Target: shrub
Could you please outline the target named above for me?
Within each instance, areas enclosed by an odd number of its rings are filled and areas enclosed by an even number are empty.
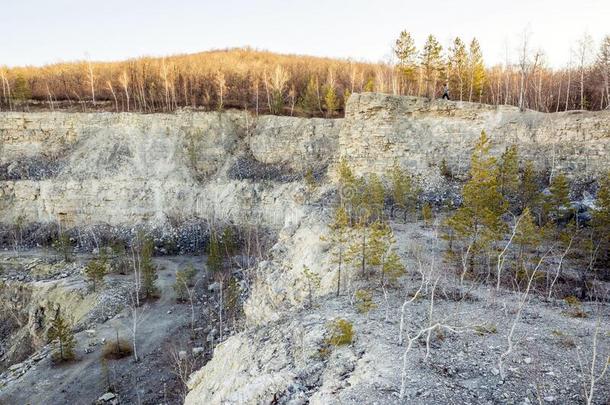
[[[488,334],[493,334],[497,333],[497,326],[494,324],[485,324],[481,325],[476,325],[474,328],[475,332],[481,336]]]
[[[312,168],[308,168],[305,173],[304,176],[304,181],[308,192],[311,193],[315,192],[318,186],[318,182],[316,179]]]
[[[568,316],[575,318],[587,318],[588,314],[583,310],[581,301],[577,297],[573,296],[569,296],[563,299],[570,307],[570,309],[564,313]]]
[[[453,179],[453,174],[448,166],[445,158],[443,158],[441,162],[439,170],[441,175],[442,176],[446,179],[449,180]]]
[[[377,307],[373,300],[371,291],[359,289],[355,293],[356,307],[359,313],[369,314],[367,313]]]
[[[326,341],[329,345],[333,346],[337,346],[348,345],[352,343],[354,338],[353,324],[349,321],[341,318],[331,322],[328,326],[327,330],[330,334]]]
[[[61,362],[75,359],[75,354],[74,350],[77,343],[72,329],[67,320],[63,317],[60,309],[58,309],[47,333],[48,340],[56,346],[52,356],[54,362]]]
[[[179,301],[186,301],[188,298],[188,288],[192,287],[194,279],[196,272],[192,265],[188,265],[188,266],[184,268],[177,271],[176,276],[176,280],[174,284],[173,288],[176,294],[176,299]]]
[[[426,226],[430,225],[433,219],[433,213],[431,205],[429,203],[425,203],[422,208],[422,217]]]
[[[110,360],[115,360],[127,357],[132,354],[132,346],[127,340],[123,339],[116,340],[110,340],[105,343],[102,349],[102,358]]]
[[[61,230],[56,239],[52,242],[52,246],[63,258],[65,262],[71,262],[73,259],[73,250],[72,241],[69,234]]]

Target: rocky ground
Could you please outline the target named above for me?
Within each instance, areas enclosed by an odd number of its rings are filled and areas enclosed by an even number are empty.
[[[302,308],[274,322],[255,327],[231,338],[216,349],[213,359],[190,380],[192,390],[187,399],[190,404],[228,403],[335,404],[525,404],[585,404],[583,383],[589,388],[593,341],[597,329],[597,358],[593,373],[599,377],[610,354],[610,308],[607,303],[582,303],[583,314],[576,316],[571,306],[563,300],[547,299],[537,290],[525,298],[517,292],[466,282],[460,288],[460,282],[443,262],[438,240],[431,229],[416,225],[393,224],[408,272],[396,287],[383,290],[377,286],[373,287],[373,297],[376,307],[367,314],[360,313],[354,303],[354,289],[380,284],[353,280],[340,297],[328,296],[315,299],[314,308]],[[355,336],[353,344],[327,348],[328,324],[339,317],[352,323]],[[594,387],[593,404],[606,404],[610,399],[610,377],[607,373]],[[438,322],[444,326],[432,330],[427,350],[425,333],[407,350],[409,338],[414,338],[420,330]],[[504,359],[501,373],[499,359],[508,348],[508,337],[514,321],[515,327],[512,339],[513,349]],[[417,298],[402,307],[405,301],[409,301],[422,286]],[[403,321],[403,343],[400,344],[401,317]],[[518,308],[523,298],[525,303],[520,314]]]
[[[214,309],[212,294],[206,290],[208,284],[207,277],[202,269],[204,258],[191,256],[165,257],[154,259],[159,271],[158,285],[161,295],[159,299],[146,303],[138,311],[138,349],[141,360],[136,363],[131,357],[103,362],[101,358],[102,345],[115,337],[118,330],[120,337],[131,341],[132,313],[127,304],[132,275],[108,275],[103,289],[95,294],[87,290],[80,271],[88,255],[78,255],[74,263],[66,264],[49,254],[39,251],[21,252],[16,259],[13,252],[3,254],[0,258],[6,268],[2,278],[27,284],[32,280],[44,284],[57,284],[54,290],[65,291],[76,287],[85,298],[77,304],[89,303],[86,312],[81,314],[75,309],[68,313],[68,317],[78,317],[75,327],[77,343],[76,360],[63,364],[54,364],[50,357],[51,347],[44,343],[22,362],[10,364],[0,376],[0,404],[30,403],[35,404],[91,404],[107,393],[109,382],[115,389],[104,398],[110,403],[181,403],[184,392],[178,376],[174,371],[177,355],[186,358],[191,368],[204,363],[215,334],[207,320]],[[199,270],[198,297],[195,302],[195,325],[192,331],[190,305],[176,302],[173,287],[176,271],[190,263]],[[45,263],[52,269],[62,269],[61,272],[48,272],[46,277],[34,274],[39,263]],[[30,266],[8,266],[14,262],[30,263]]]

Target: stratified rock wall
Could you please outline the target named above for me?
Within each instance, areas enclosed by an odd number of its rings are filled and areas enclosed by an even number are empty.
[[[11,223],[20,215],[28,222],[48,222],[61,221],[70,226],[98,224],[133,226],[142,223],[161,226],[169,220],[199,219],[229,219],[239,223],[255,220],[276,228],[284,226],[285,216],[296,208],[294,199],[299,199],[299,185],[282,182],[266,184],[228,175],[238,156],[255,160],[262,170],[267,166],[275,164],[279,170],[292,170],[298,178],[309,167],[323,170],[335,153],[339,120],[314,120],[286,117],[261,117],[256,119],[245,112],[154,114],[149,115],[133,114],[0,113],[0,222]]]
[[[415,172],[430,176],[437,176],[439,163],[444,159],[455,173],[463,173],[467,170],[473,146],[482,131],[486,131],[492,142],[494,153],[498,155],[510,144],[518,145],[521,158],[534,160],[539,169],[561,170],[576,178],[588,178],[610,169],[610,111],[600,112],[583,112],[579,111],[548,114],[531,111],[520,112],[515,106],[493,106],[474,103],[437,100],[432,101],[422,98],[363,93],[353,95],[348,102],[339,140],[339,153],[349,161],[358,173],[375,172],[383,175],[395,161]]]

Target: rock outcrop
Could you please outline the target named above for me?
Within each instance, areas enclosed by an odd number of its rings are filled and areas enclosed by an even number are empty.
[[[348,102],[339,140],[339,153],[346,158],[358,173],[375,172],[383,175],[395,161],[412,170],[428,176],[438,176],[438,167],[443,159],[455,173],[464,173],[468,168],[471,151],[478,136],[484,130],[492,140],[493,152],[498,155],[509,145],[517,144],[522,158],[533,160],[540,170],[561,170],[575,178],[588,179],[610,169],[610,112],[592,112],[576,111],[548,114],[532,111],[521,112],[518,108],[509,106],[494,106],[465,102],[458,102],[399,96],[382,96],[372,93],[354,94]]]
[[[0,113],[0,222],[10,223],[20,215],[28,222],[62,221],[72,226],[100,223],[115,225],[153,224],[162,225],[170,220],[221,217],[239,222],[254,216],[280,230],[284,225],[285,213],[299,208],[300,192],[295,182],[309,169],[319,176],[341,156],[346,157],[358,173],[374,172],[383,173],[395,162],[430,179],[438,177],[438,164],[444,159],[455,173],[465,173],[474,141],[483,129],[488,132],[498,155],[510,143],[519,144],[522,157],[534,159],[541,169],[562,170],[579,179],[587,179],[610,169],[610,112],[576,112],[545,114],[531,111],[521,112],[511,107],[364,93],[352,95],[347,105],[345,119],[332,120],[266,116],[254,117],[247,113],[229,112],[162,114],[142,115],[138,114]]]
[[[339,120],[312,120],[284,117],[253,117],[236,112],[163,115],[35,113],[0,113],[0,190],[1,222],[10,223],[20,216],[27,222],[62,222],[72,227],[101,223],[115,226],[145,223],[161,226],[171,220],[178,221],[193,218],[224,218],[240,223],[257,218],[268,226],[281,228],[284,224],[284,214],[294,203],[299,188],[284,181],[269,186],[249,180],[258,174],[240,170],[239,162],[256,160],[255,170],[266,172],[269,165],[278,165],[278,170],[292,169],[299,179],[305,169],[312,167],[323,170],[335,152]]]

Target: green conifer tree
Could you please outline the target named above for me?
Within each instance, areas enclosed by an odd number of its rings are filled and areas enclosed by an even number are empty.
[[[518,198],[519,186],[519,174],[518,149],[516,145],[512,145],[507,147],[500,159],[498,172],[499,178],[498,180],[500,191],[504,199],[512,203],[516,202]]]
[[[507,205],[499,190],[496,159],[490,155],[490,140],[483,130],[471,158],[470,178],[462,190],[463,204],[448,221],[448,224],[458,238],[466,240],[471,244],[470,266],[471,272],[474,268],[474,255],[483,251],[496,241],[503,237],[505,226],[502,220],[502,216],[506,211]]]
[[[334,86],[329,85],[326,90],[325,97],[325,106],[328,118],[332,118],[334,116],[336,111],[338,107],[338,100],[336,95],[336,91]]]
[[[381,180],[377,174],[371,173],[368,178],[363,198],[364,206],[376,219],[383,218],[385,195],[385,189]]]
[[[517,282],[528,280],[530,275],[529,270],[530,265],[536,261],[536,253],[542,239],[542,231],[537,225],[529,209],[530,208],[526,208],[520,218],[518,226],[515,233],[514,242],[518,249],[517,261],[516,266],[517,271],[516,276]]]
[[[58,361],[65,361],[74,359],[75,355],[74,351],[76,344],[75,338],[71,328],[68,323],[63,317],[59,308],[58,309],[47,334],[49,341],[55,343],[57,348],[53,355],[53,358]]]
[[[538,177],[532,161],[527,161],[522,174],[519,186],[519,201],[521,210],[525,210],[525,208],[529,208],[532,214],[538,210],[541,202],[542,197],[539,188],[538,182]]]
[[[469,101],[475,100],[481,102],[486,78],[486,72],[481,50],[478,41],[474,37],[470,44],[468,58],[469,82]]]
[[[605,267],[605,273],[609,274],[610,250],[610,171],[599,180],[599,186],[596,197],[595,205],[595,209],[592,214],[592,226],[593,232],[592,239],[596,241],[599,245],[598,252],[599,250],[598,259],[596,262],[599,266]]]
[[[321,280],[320,276],[310,270],[307,266],[303,265],[303,274],[307,287],[309,304],[309,308],[313,308],[313,297],[314,291],[320,287]]]
[[[426,95],[431,98],[435,97],[437,84],[441,76],[444,69],[444,65],[442,55],[442,47],[438,41],[433,35],[429,35],[421,52],[420,64],[423,74],[424,80],[426,84]]]
[[[348,229],[349,219],[346,211],[344,207],[339,204],[335,209],[333,218],[331,224],[329,225],[330,231],[327,235],[322,237],[322,241],[323,239],[331,244],[332,264],[337,265],[337,286],[336,295],[339,296],[341,288],[342,267],[344,263],[348,240]]]
[[[18,104],[25,102],[31,98],[31,90],[29,84],[24,77],[20,74],[18,74],[15,79],[14,83],[12,87],[11,94],[13,101]]]
[[[154,249],[154,244],[152,239],[147,237],[143,240],[140,253],[140,267],[141,271],[140,275],[141,279],[141,292],[144,298],[155,298],[159,296],[159,290],[156,284],[157,277],[157,269],[153,262],[152,258]]]
[[[189,265],[181,269],[176,272],[176,279],[173,288],[176,294],[177,301],[184,301],[188,300],[189,296],[189,288],[193,286],[193,282],[196,274],[196,269],[191,265]]]
[[[212,230],[210,235],[210,239],[208,249],[207,265],[212,274],[217,274],[223,271],[223,254],[221,250],[221,244],[218,236],[216,231]]]
[[[320,102],[319,97],[319,91],[317,79],[313,77],[310,77],[306,87],[305,92],[302,98],[300,103],[304,113],[310,116],[315,116],[319,111],[319,106]]]
[[[552,177],[549,189],[549,193],[546,197],[543,205],[544,209],[544,216],[543,220],[550,220],[555,221],[561,218],[568,208],[570,204],[569,193],[569,184],[567,178],[561,172]]]
[[[339,179],[339,191],[340,203],[345,209],[350,219],[350,226],[352,223],[352,219],[355,215],[357,210],[360,198],[360,185],[358,180],[353,173],[351,168],[345,157],[342,157],[340,161],[338,169]]]
[[[398,61],[398,65],[401,72],[408,83],[414,80],[417,67],[417,61],[415,60],[417,55],[417,50],[415,46],[414,41],[411,35],[408,31],[402,31],[395,43],[394,49],[394,53]]]
[[[107,260],[106,256],[100,256],[89,261],[86,266],[84,272],[88,280],[91,284],[94,292],[96,291],[98,286],[102,284],[105,276],[107,272]]]
[[[453,42],[451,49],[450,47],[449,66],[449,85],[451,93],[455,99],[463,100],[465,95],[467,98],[468,68],[468,54],[464,42],[458,37],[456,37]]]
[[[405,171],[395,162],[390,173],[392,198],[396,208],[403,210],[404,218],[405,223],[409,213],[414,211],[417,198],[417,190],[410,175]]]
[[[406,273],[405,267],[397,252],[392,248],[387,256],[383,264],[382,269],[382,286],[386,281],[393,285],[396,284],[397,280]]]

